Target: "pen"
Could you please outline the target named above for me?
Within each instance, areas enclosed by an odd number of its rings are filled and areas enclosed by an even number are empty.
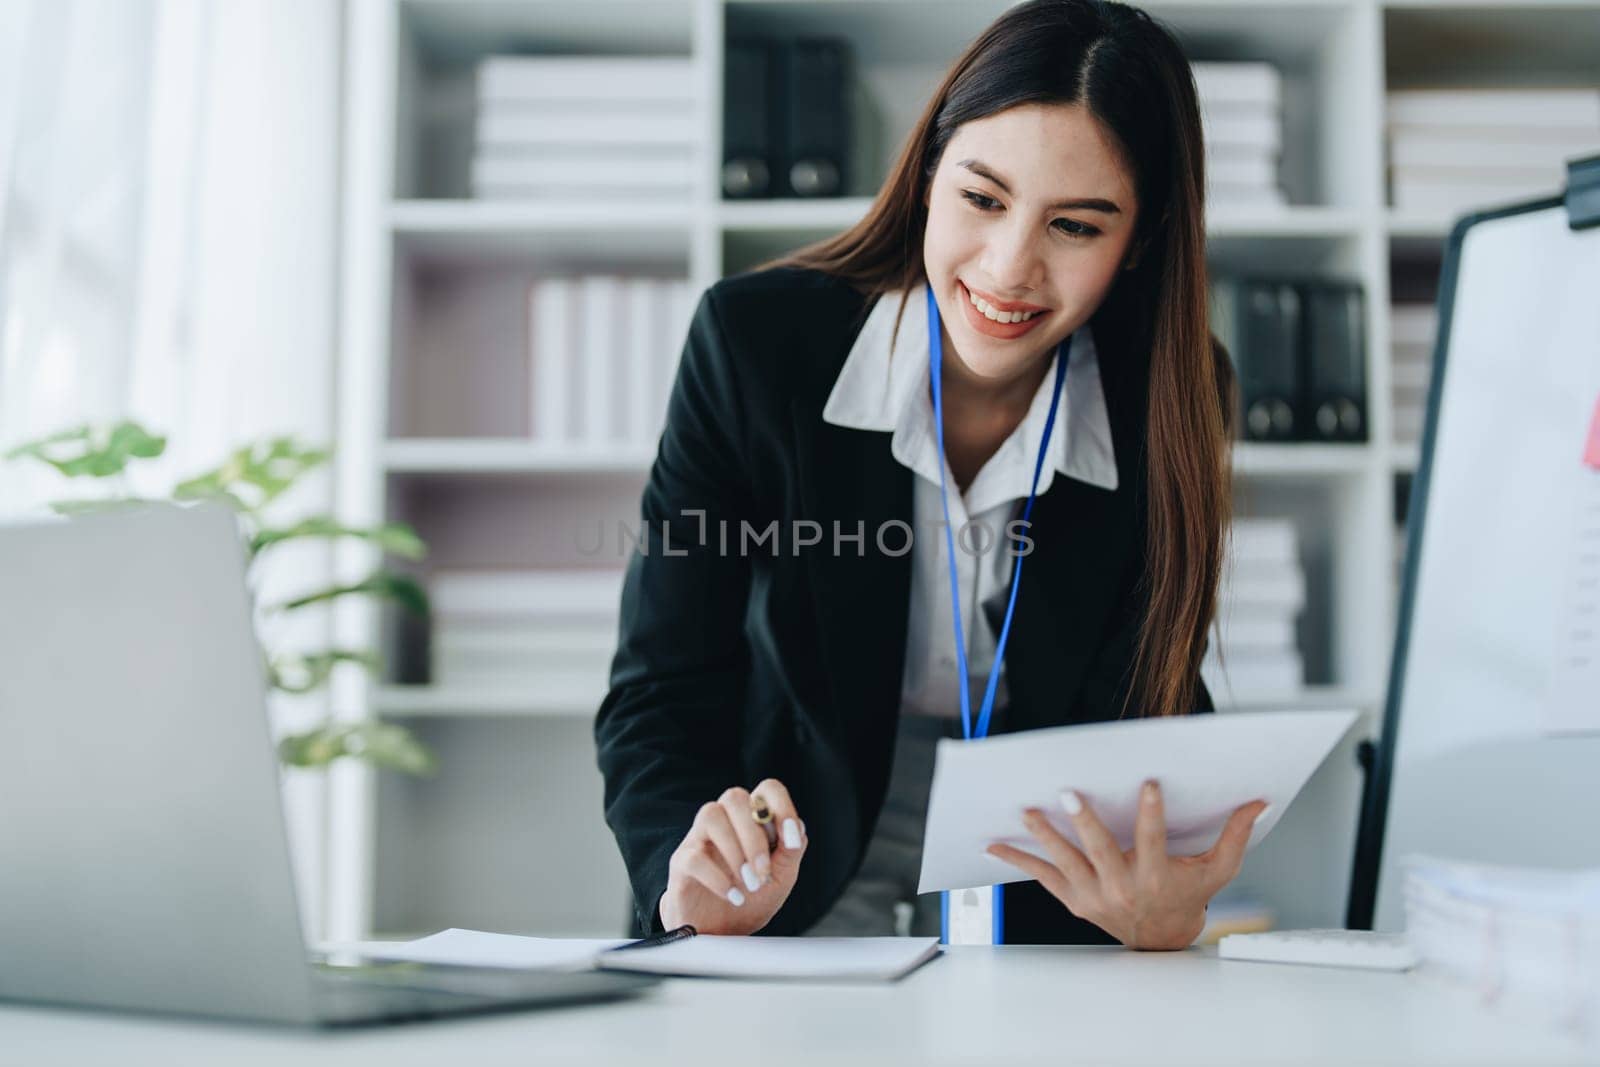
[[[764,829],[767,841],[769,852],[776,848],[778,836],[773,816],[764,799],[758,794],[752,798],[752,816]]]
[[[672,930],[663,932],[646,938],[615,946],[605,951],[619,951],[631,949],[656,947],[696,936],[697,930],[693,925],[685,924]]]

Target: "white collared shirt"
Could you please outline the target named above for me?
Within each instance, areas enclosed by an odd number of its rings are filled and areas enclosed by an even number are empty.
[[[972,715],[979,713],[1009,592],[1014,558],[1005,548],[1007,526],[1028,496],[1056,378],[1053,370],[1044,377],[1023,420],[961,493],[937,444],[931,396],[925,283],[910,292],[897,334],[894,329],[901,293],[882,294],[863,325],[824,407],[823,421],[843,427],[892,433],[891,455],[914,473],[912,573],[901,709],[909,713],[959,717],[959,678],[950,605],[948,553],[940,491],[940,465],[944,467],[969,668]],[[1062,399],[1036,492],[1043,496],[1057,473],[1114,491],[1118,481],[1111,431],[1092,332],[1086,324],[1072,336]],[[1003,667],[994,702],[997,709],[1008,703]]]

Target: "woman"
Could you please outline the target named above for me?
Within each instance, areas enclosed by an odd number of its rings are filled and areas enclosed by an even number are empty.
[[[867,217],[853,229],[760,270],[719,281],[703,295],[689,331],[660,448],[641,502],[645,534],[626,574],[620,647],[595,728],[608,815],[632,879],[640,933],[690,922],[704,933],[871,933],[937,931],[937,899],[914,897],[934,741],[970,730],[973,709],[1002,732],[1138,715],[1173,715],[1212,708],[1197,672],[1213,610],[1229,504],[1230,369],[1207,328],[1201,132],[1192,74],[1174,39],[1138,9],[1096,0],[1036,0],[1007,11],[969,47],[934,95]],[[1024,821],[1052,862],[1000,845],[989,850],[1032,880],[1005,887],[1005,941],[1182,948],[1199,933],[1209,897],[1236,874],[1260,801],[1237,809],[1212,852],[1193,858],[1167,857],[1158,783],[1144,787],[1135,848],[1124,854],[1081,797],[1062,796],[1084,849],[1076,849],[1035,810]],[[773,851],[750,810],[754,792],[771,808],[782,834]]]

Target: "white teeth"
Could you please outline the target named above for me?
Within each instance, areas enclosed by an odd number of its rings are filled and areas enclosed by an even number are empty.
[[[1042,312],[1010,312],[998,311],[994,307],[975,295],[969,290],[969,297],[973,305],[990,320],[1005,324],[1026,321]]]

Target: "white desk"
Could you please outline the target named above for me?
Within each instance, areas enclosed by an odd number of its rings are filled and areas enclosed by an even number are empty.
[[[0,1010],[0,1062],[20,1064],[352,1064],[480,1067],[551,1062],[768,1065],[794,1063],[930,1064],[964,1062],[1226,1064],[1353,1063],[1600,1063],[1600,1035],[1586,1045],[1564,1032],[1485,1009],[1471,992],[1420,974],[1400,975],[1217,960],[1213,950],[1145,954],[1118,949],[1021,947],[954,949],[899,983],[881,986],[793,985],[675,979],[631,1002],[348,1031],[306,1032],[4,1005]]]

